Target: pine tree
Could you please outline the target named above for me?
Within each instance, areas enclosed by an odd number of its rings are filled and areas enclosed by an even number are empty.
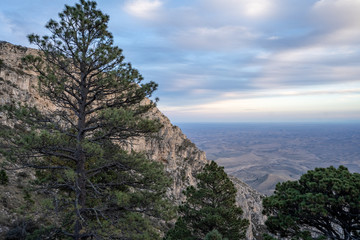
[[[184,192],[187,201],[179,207],[181,216],[176,223],[174,228],[169,231],[165,239],[169,240],[182,239],[194,240],[203,239],[207,236],[215,235],[215,229],[223,238],[234,239],[238,239],[245,238],[245,232],[248,225],[248,221],[242,218],[242,211],[240,207],[236,206],[236,190],[233,184],[224,171],[223,167],[219,167],[213,160],[210,164],[205,165],[203,171],[196,176],[198,183],[196,187],[192,186],[188,187]]]
[[[340,166],[337,170],[335,167],[323,168],[317,168],[306,173],[297,181],[289,181],[277,184],[274,195],[268,197],[263,200],[264,211],[269,217],[266,224],[270,232],[276,236],[281,238],[285,237],[295,239],[353,239],[360,239],[360,173],[351,173],[344,166]]]
[[[154,102],[147,100],[157,88],[157,84],[153,82],[143,83],[143,77],[130,64],[125,62],[121,49],[113,45],[113,36],[107,29],[109,17],[96,8],[96,2],[83,0],[74,6],[65,6],[65,10],[59,14],[60,21],[50,20],[45,27],[51,32],[50,36],[41,37],[33,34],[29,36],[30,43],[37,45],[40,51],[38,56],[28,55],[23,62],[39,74],[39,92],[47,100],[54,104],[55,108],[42,112],[37,107],[24,104],[12,104],[1,106],[1,110],[7,113],[8,118],[13,120],[19,127],[2,129],[2,136],[6,136],[8,147],[1,150],[7,158],[20,166],[36,169],[37,182],[47,188],[53,196],[53,200],[48,205],[57,211],[55,227],[57,232],[61,232],[62,238],[83,239],[156,239],[159,233],[155,228],[156,219],[167,219],[170,207],[165,198],[165,192],[170,183],[159,164],[146,160],[143,154],[126,152],[118,146],[128,143],[131,138],[139,136],[146,136],[159,130],[161,126],[158,122],[143,117],[146,112],[155,106]]]

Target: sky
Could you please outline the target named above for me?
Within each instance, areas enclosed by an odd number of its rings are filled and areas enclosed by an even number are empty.
[[[124,50],[125,59],[138,69],[145,79],[157,82],[160,86],[154,95],[160,98],[158,107],[173,122],[272,122],[352,121],[360,122],[360,0],[106,0],[97,0],[99,9],[110,16],[109,31],[113,33],[115,44]],[[64,9],[64,4],[73,5],[78,1],[68,0],[1,0],[0,9],[0,40],[29,47],[36,47],[29,44],[26,36],[31,33],[42,35],[48,34],[45,25],[50,18],[57,20],[57,14]]]

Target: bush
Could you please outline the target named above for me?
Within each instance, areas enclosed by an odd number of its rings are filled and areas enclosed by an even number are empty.
[[[204,240],[228,240],[227,238],[223,238],[221,234],[215,229],[213,230],[206,235]]]
[[[33,232],[38,229],[38,226],[31,220],[26,219],[22,219],[17,221],[11,226],[11,227],[9,231],[6,233],[5,240],[14,240],[25,239]]]
[[[8,177],[5,171],[3,170],[1,170],[0,173],[0,184],[2,185],[6,185],[9,181]]]
[[[266,223],[268,230],[277,237],[287,237],[293,239],[314,239],[314,238],[346,240],[351,239],[360,239],[360,173],[350,173],[346,167],[340,166],[337,170],[335,167],[321,168],[317,168],[306,173],[297,181],[290,181],[277,184],[274,195],[268,197],[263,200],[264,213],[268,215],[268,219]]]

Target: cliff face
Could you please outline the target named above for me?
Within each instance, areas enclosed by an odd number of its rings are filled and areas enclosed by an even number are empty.
[[[168,118],[161,113],[156,107],[148,113],[150,118],[159,119],[163,126],[156,138],[151,139],[139,138],[133,140],[131,144],[125,148],[145,152],[150,159],[161,162],[164,164],[166,170],[174,179],[172,188],[169,190],[169,194],[176,203],[180,203],[183,199],[182,191],[188,186],[195,184],[195,176],[208,161],[204,152],[198,149],[182,132],[177,126],[172,125]],[[0,68],[0,105],[5,104],[11,101],[18,101],[26,103],[30,105],[35,105],[44,110],[55,107],[52,104],[40,97],[36,89],[37,85],[37,77],[35,73],[24,69],[21,63],[21,58],[29,54],[36,54],[36,50],[14,45],[4,42],[0,42],[0,58],[4,63]],[[244,211],[244,217],[248,219],[251,223],[247,233],[248,239],[261,239],[260,233],[264,226],[264,218],[262,214],[261,198],[260,194],[238,179],[231,177],[232,180],[238,190],[237,201]],[[12,124],[6,120],[4,115],[0,112],[0,123],[8,125]],[[7,213],[6,206],[0,202],[0,212]]]

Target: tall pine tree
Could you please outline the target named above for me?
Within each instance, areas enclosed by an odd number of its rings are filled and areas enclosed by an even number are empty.
[[[36,169],[37,182],[50,189],[54,200],[48,205],[57,211],[57,215],[53,218],[56,231],[61,235],[61,239],[156,239],[158,235],[154,225],[158,221],[153,219],[166,219],[170,207],[165,198],[165,193],[170,181],[164,174],[161,165],[145,159],[143,155],[136,153],[127,153],[119,147],[133,137],[146,135],[158,131],[160,123],[144,118],[143,114],[156,105],[148,99],[157,88],[157,84],[153,82],[143,83],[143,77],[129,63],[125,63],[121,49],[113,45],[113,36],[107,29],[109,17],[96,8],[96,2],[81,0],[79,4],[72,6],[65,6],[65,10],[59,14],[60,21],[50,20],[45,27],[51,32],[50,36],[29,35],[30,43],[37,45],[40,51],[38,56],[27,56],[24,60],[26,64],[39,74],[39,91],[44,98],[54,104],[55,108],[42,112],[35,106],[16,104],[1,106],[1,110],[20,127],[11,129],[2,129],[2,135],[7,137],[8,148],[3,148],[3,154],[19,166]]]

